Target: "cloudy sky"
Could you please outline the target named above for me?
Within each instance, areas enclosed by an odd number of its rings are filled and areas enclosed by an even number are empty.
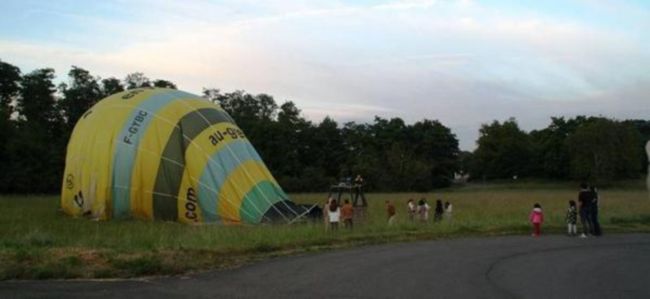
[[[100,1],[21,1],[1,0],[0,5],[0,59],[18,66],[25,72],[42,67],[54,67],[61,81],[71,65],[80,66],[101,77],[122,76],[139,70],[152,79],[161,78],[173,81],[183,90],[198,93],[205,87],[272,94],[278,102],[293,100],[308,119],[318,122],[327,114],[341,123],[347,121],[368,122],[376,116],[402,118],[410,123],[426,118],[439,120],[457,135],[462,149],[473,150],[480,124],[515,117],[526,131],[548,126],[550,116],[601,115],[617,118],[650,118],[650,1],[587,0],[535,1],[512,0],[470,1],[417,0],[301,1],[254,0],[196,1],[128,0]]]

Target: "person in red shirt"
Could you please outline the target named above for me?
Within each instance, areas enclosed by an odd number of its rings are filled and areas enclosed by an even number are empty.
[[[344,204],[341,208],[341,218],[343,219],[344,227],[347,228],[352,229],[353,227],[353,219],[354,209],[352,205],[349,201],[348,199],[344,199]]]

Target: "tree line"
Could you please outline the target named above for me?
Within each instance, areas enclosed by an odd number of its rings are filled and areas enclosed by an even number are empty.
[[[223,92],[217,89],[203,89],[203,97],[222,106],[231,115],[246,134],[282,187],[289,192],[324,191],[342,178],[361,174],[365,177],[368,189],[378,191],[425,191],[451,185],[455,174],[469,174],[470,178],[486,180],[519,177],[533,177],[557,179],[583,179],[612,180],[639,177],[646,162],[642,149],[644,141],[650,138],[650,121],[642,120],[617,121],[601,117],[554,118],[547,128],[528,133],[521,130],[514,119],[482,125],[475,152],[461,152],[458,147],[458,140],[451,130],[436,120],[425,119],[412,124],[405,123],[401,118],[376,118],[370,123],[351,122],[340,124],[328,117],[317,123],[304,118],[299,108],[290,100],[279,105],[272,96],[265,94],[252,95],[243,91]],[[55,71],[48,67],[23,74],[19,68],[0,59],[0,193],[54,193],[59,191],[68,139],[78,119],[99,100],[117,92],[140,87],[156,87],[177,88],[174,83],[163,79],[151,80],[140,72],[129,74],[122,79],[111,77],[102,79],[79,67],[72,66],[68,73],[66,82],[55,85]]]
[[[635,179],[647,170],[648,160],[643,148],[650,137],[650,120],[626,120],[622,121],[601,117],[578,116],[573,118],[552,117],[548,127],[527,133],[520,129],[515,119],[511,118],[503,122],[495,121],[490,124],[483,124],[479,131],[478,146],[474,153],[461,153],[461,164],[464,171],[469,173],[476,179],[503,179],[517,177],[528,177],[559,180],[584,180],[603,185],[616,180]]]

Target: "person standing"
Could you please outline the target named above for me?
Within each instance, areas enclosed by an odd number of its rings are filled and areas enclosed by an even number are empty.
[[[576,203],[574,200],[570,200],[569,203],[569,207],[567,210],[566,218],[565,218],[567,225],[567,231],[569,236],[573,236],[577,234],[577,230],[576,226],[577,222],[577,212]]]
[[[430,208],[428,204],[424,198],[421,198],[418,203],[417,212],[420,221],[425,223],[428,222],[428,217]]]
[[[341,217],[343,221],[344,225],[344,227],[348,229],[352,229],[353,227],[353,221],[354,209],[352,205],[348,199],[344,199],[344,204],[341,208]]]
[[[388,220],[388,224],[391,225],[394,223],[396,216],[396,212],[395,207],[390,200],[387,200],[386,203],[386,208]]]
[[[323,206],[322,211],[323,220],[326,232],[328,229],[329,231],[329,218],[328,214],[329,210],[329,206],[333,198],[329,197]]]
[[[442,202],[439,198],[436,202],[436,205],[434,213],[434,222],[439,222],[441,219],[442,221],[442,216],[444,212],[444,210]]]
[[[591,223],[594,236],[600,236],[602,233],[600,224],[598,219],[599,207],[599,196],[597,190],[594,186],[591,186],[590,189],[592,199],[591,204],[590,211],[589,209]]]
[[[590,217],[591,217],[591,212],[590,212],[593,194],[589,189],[586,183],[581,183],[581,189],[578,195],[579,209],[579,213],[583,232],[580,237],[585,238],[589,235],[593,233],[592,229],[593,230]]]
[[[339,230],[338,229],[338,224],[340,220],[340,209],[338,204],[336,200],[331,200],[330,205],[329,203],[328,215],[330,227],[330,230],[335,231]]]
[[[451,203],[448,201],[446,202],[445,203],[445,219],[450,220],[451,220],[452,216],[453,207]]]
[[[539,203],[534,203],[534,207],[529,216],[529,220],[533,225],[534,230],[532,236],[537,237],[541,236],[541,226],[544,220],[544,217],[543,212]]]
[[[408,200],[407,205],[408,216],[410,221],[414,221],[416,213],[417,208],[415,204],[413,199],[412,198]]]

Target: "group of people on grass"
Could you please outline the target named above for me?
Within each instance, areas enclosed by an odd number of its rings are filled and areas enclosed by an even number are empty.
[[[581,183],[578,195],[578,206],[575,200],[569,200],[569,206],[567,209],[565,220],[567,224],[567,235],[572,236],[577,235],[577,221],[579,216],[582,228],[581,238],[586,238],[589,236],[599,236],[603,233],[598,219],[599,205],[599,196],[596,188],[585,183]],[[544,221],[544,215],[540,204],[535,202],[533,209],[529,215],[529,220],[533,226],[533,236],[538,237],[541,233],[541,226]]]
[[[428,222],[430,207],[425,198],[421,198],[416,205],[414,199],[408,199],[406,208],[407,210],[408,220],[413,222],[417,220],[421,222]],[[436,206],[434,210],[434,222],[437,222],[443,219],[443,214],[446,219],[451,219],[453,207],[448,201],[443,205],[442,201],[438,199],[436,202]],[[396,215],[395,209],[391,201],[386,201],[388,220],[389,225],[395,222]]]
[[[354,207],[347,198],[341,206],[334,198],[328,198],[322,210],[325,224],[328,229],[334,231],[338,230],[339,222],[343,222],[344,228],[352,229],[354,221]],[[411,222],[417,221],[425,223],[429,221],[429,214],[430,208],[425,198],[421,198],[416,205],[414,199],[408,199],[406,206],[408,218]],[[451,203],[447,201],[443,204],[441,200],[437,200],[434,212],[434,222],[440,222],[443,218],[451,219],[453,207]],[[388,200],[385,202],[386,206],[387,221],[389,225],[393,225],[396,221],[397,215],[397,211],[392,201]]]
[[[326,226],[328,228],[333,231],[338,230],[339,222],[343,222],[345,228],[349,229],[353,229],[354,208],[348,199],[345,199],[343,205],[339,205],[337,201],[333,198],[329,198],[323,208],[323,214]]]

